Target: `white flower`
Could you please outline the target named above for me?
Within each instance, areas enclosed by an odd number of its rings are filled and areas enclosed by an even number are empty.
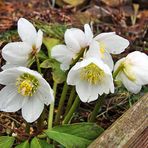
[[[95,100],[98,98],[98,94],[101,95],[104,93],[108,94],[109,92],[113,93],[114,91],[114,87],[112,75],[110,69],[107,65],[102,62],[102,60],[94,58],[90,58],[88,59],[84,59],[83,61],[76,63],[77,64],[73,66],[69,72],[67,78],[67,83],[70,85],[75,85],[76,87],[76,92],[77,92],[79,96],[81,101],[86,102],[90,102]]]
[[[44,108],[44,104],[48,105],[52,102],[54,101],[53,92],[50,86],[44,78],[37,72],[24,67],[13,67],[15,68],[10,68],[1,72],[0,73],[0,83],[4,85],[6,85],[0,92],[0,110],[2,111],[9,112],[13,112],[17,111],[22,108],[22,115],[24,119],[28,122],[32,122],[38,119],[42,112]]]
[[[61,69],[63,70],[67,70],[69,69],[69,65],[73,62],[71,61],[76,58],[78,54],[81,50],[85,50],[83,49],[87,46],[86,41],[85,35],[83,31],[79,29],[75,28],[70,28],[72,29],[67,29],[64,35],[64,38],[66,45],[63,44],[57,45],[53,47],[51,52],[51,56],[61,63]]]
[[[115,64],[114,73],[116,75],[116,79],[119,80],[121,80],[123,84],[126,88],[128,90],[131,92],[136,94],[137,93],[141,90],[142,85],[144,85],[148,84],[148,56],[142,52],[136,51],[127,55],[127,57],[121,59]]]
[[[94,57],[99,58],[100,57],[104,62],[105,63],[109,66],[112,71],[113,69],[114,64],[111,56],[110,53],[113,54],[119,54],[125,50],[125,48],[127,48],[129,44],[129,41],[126,39],[117,35],[116,34],[115,32],[103,33],[100,34],[93,38],[93,34],[89,25],[87,24],[86,23],[84,27],[85,31],[85,35],[87,40],[87,42],[90,46],[90,47],[86,55],[86,57],[89,57],[96,56]]]
[[[18,33],[20,37],[22,40],[22,42],[14,42],[6,44],[2,50],[2,55],[3,57],[6,61],[6,65],[3,66],[3,69],[6,69],[11,67],[20,66],[27,66],[29,61],[29,58],[33,57],[35,54],[39,52],[42,43],[43,33],[40,29],[38,32],[37,32],[34,26],[27,20],[23,18],[20,18],[18,21]]]

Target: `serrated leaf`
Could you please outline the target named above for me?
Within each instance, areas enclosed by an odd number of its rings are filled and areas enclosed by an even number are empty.
[[[89,140],[93,140],[99,136],[104,130],[104,129],[96,124],[92,123],[82,122],[83,123],[78,123],[65,125],[57,126],[56,126],[52,129],[59,132],[69,133],[67,134],[75,135],[80,137],[85,138]]]
[[[1,136],[0,139],[0,148],[11,148],[14,142],[15,138],[14,137],[6,136]]]
[[[49,138],[50,138],[56,141],[61,144],[67,148],[72,148],[72,147],[76,148],[74,147],[79,148],[86,148],[91,142],[91,141],[84,138],[79,137],[74,135],[71,135],[66,133],[62,133],[57,131],[51,130],[47,131],[45,131],[45,132]]]
[[[50,59],[48,59],[44,61],[40,64],[41,69],[42,68],[52,68],[53,64],[53,62],[52,64]]]
[[[53,145],[49,144],[44,140],[41,140],[36,137],[34,137],[31,142],[30,148],[53,148]]]
[[[24,141],[26,142],[23,142],[15,147],[16,148],[29,148],[30,147],[29,144],[28,140]]]
[[[43,42],[46,47],[48,51],[48,55],[50,59],[51,57],[51,49],[56,45],[60,44],[60,40],[58,39],[45,37],[43,40]]]

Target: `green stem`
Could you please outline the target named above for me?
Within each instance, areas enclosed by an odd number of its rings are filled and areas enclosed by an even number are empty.
[[[117,78],[116,77],[122,69],[123,67],[122,63],[116,70],[113,74],[113,79]]]
[[[66,109],[64,117],[65,116],[66,116],[70,109],[72,105],[74,99],[75,93],[75,87],[72,87],[71,94],[70,92],[70,97],[69,97]]]
[[[44,123],[45,115],[45,110],[44,108],[42,113],[37,121],[37,127],[39,131],[42,131]]]
[[[55,125],[57,125],[59,123],[60,117],[62,113],[62,109],[64,104],[64,100],[65,101],[68,88],[68,86],[66,82],[65,82],[62,93],[60,99],[60,101],[58,107],[57,113],[55,119]]]
[[[25,129],[26,133],[30,134],[30,124],[26,122],[26,128]]]
[[[49,113],[48,122],[48,129],[52,129],[53,118],[54,112],[54,101],[51,105],[50,103]],[[57,84],[55,81],[53,87],[54,95],[54,99],[56,96]]]
[[[63,124],[68,124],[73,114],[80,103],[80,100],[78,96],[77,96],[71,108],[63,121]]]
[[[39,56],[35,55],[36,65],[37,63],[37,69],[40,74],[41,74],[40,62],[38,57]]]
[[[90,122],[94,122],[96,118],[96,117],[98,114],[103,103],[104,97],[104,95],[102,96],[98,99],[96,104],[90,116],[89,121]]]

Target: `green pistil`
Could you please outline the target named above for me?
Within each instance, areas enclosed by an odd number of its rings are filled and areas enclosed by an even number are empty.
[[[36,92],[39,85],[39,81],[33,76],[27,73],[22,74],[20,77],[17,78],[16,85],[18,89],[18,93],[22,95],[23,96],[31,96]]]
[[[82,69],[81,69],[80,73],[80,77],[81,79],[86,81],[89,82],[89,83],[95,85],[93,84],[98,84],[102,81],[102,77],[103,78],[105,74],[103,70],[101,69],[96,65],[92,63],[90,64]]]

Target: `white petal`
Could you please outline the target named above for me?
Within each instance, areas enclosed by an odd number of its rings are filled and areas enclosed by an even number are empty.
[[[15,68],[10,68],[5,70],[1,72],[0,73],[0,84],[6,85],[10,85],[14,84],[15,86],[16,80],[23,72],[19,71],[19,69]]]
[[[15,67],[19,67],[20,65],[15,64],[11,64],[7,62],[5,62],[7,63],[0,68],[3,70],[4,70]],[[24,63],[24,66],[22,63],[21,66],[27,67],[27,63]]]
[[[45,79],[42,78],[40,79],[39,80],[40,85],[38,89],[38,94],[42,97],[39,97],[44,104],[48,105],[53,102],[54,102],[54,98],[53,91],[50,86]]]
[[[68,48],[75,53],[78,53],[81,49],[82,48],[86,47],[87,46],[86,41],[85,35],[83,31],[79,29],[73,28],[71,29],[67,29],[64,36],[65,42]]]
[[[108,52],[114,54],[118,54],[122,53],[125,49],[126,48],[128,47],[129,43],[129,41],[128,40],[113,33],[103,33],[99,35],[95,38],[95,39],[103,44],[104,44],[105,48],[107,51]]]
[[[79,97],[82,102],[88,102],[89,101],[90,102],[91,101],[90,97],[92,96],[92,94],[91,94],[93,90],[91,87],[91,85],[87,85],[89,84],[85,81],[81,81],[81,80],[77,82],[76,87],[76,92],[77,92]],[[97,99],[98,95],[96,94],[94,95],[93,93],[93,97],[94,96],[96,97],[93,99]]]
[[[104,53],[104,57],[101,58],[105,64],[107,64],[111,70],[112,71],[114,67],[114,63],[112,57],[109,53],[105,51]]]
[[[32,48],[32,47],[26,43],[22,42],[14,42],[12,43],[8,43],[7,46],[6,44],[2,50],[2,55],[3,57],[7,62],[13,64],[11,63],[15,64],[19,65],[19,64],[21,65],[27,62],[30,52],[31,54]]]
[[[0,106],[0,110],[7,112],[13,112],[17,111],[22,107],[24,103],[27,98],[22,96],[21,95],[17,93],[17,88],[14,86],[7,86],[3,88],[0,92],[0,103],[1,101]]]
[[[86,58],[90,58],[94,57],[98,59],[99,59],[103,56],[102,55],[100,52],[100,47],[98,42],[94,40],[93,39],[90,45],[89,49],[86,54],[86,56],[85,54]]]
[[[34,94],[33,96],[29,98],[22,108],[22,115],[25,120],[30,123],[33,122],[38,119],[42,112],[44,108],[44,103],[41,102],[41,98],[38,97],[41,97]]]
[[[27,20],[23,18],[20,18],[18,21],[18,33],[23,42],[26,42],[32,46],[33,45],[35,45],[37,36],[37,33],[35,28],[32,23],[31,23]]]
[[[78,80],[79,82],[79,70],[74,70],[75,66],[74,67],[73,66],[69,72],[68,71],[67,80],[67,84],[70,85],[75,85]]]
[[[71,64],[72,60],[75,56],[75,53],[70,50],[64,45],[57,45],[53,47],[51,52],[51,56],[61,63],[62,63],[63,68],[62,66],[63,71],[64,70],[67,70],[68,69],[70,64]]]
[[[37,51],[38,53],[40,49],[42,44],[43,36],[43,32],[40,30],[38,30],[36,41],[36,47],[38,51]]]
[[[91,42],[93,38],[93,33],[89,25],[87,24],[84,25],[84,30],[86,38],[86,39],[88,46]]]
[[[139,92],[140,92],[142,86],[133,82],[134,81],[130,81],[124,74],[125,73],[120,73],[117,78],[117,79],[121,80],[126,89],[131,92],[137,94]]]

